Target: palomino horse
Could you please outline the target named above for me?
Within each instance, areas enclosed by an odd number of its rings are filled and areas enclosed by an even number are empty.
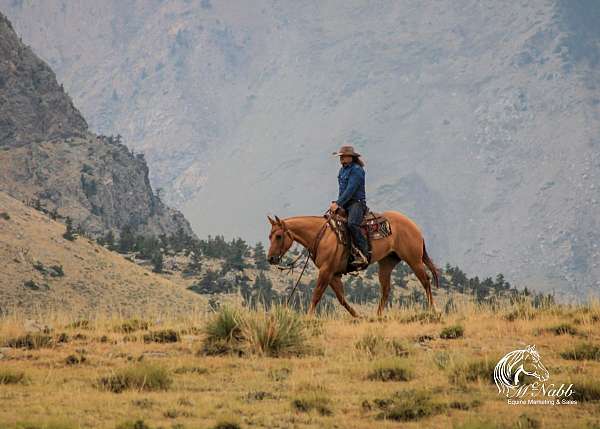
[[[316,307],[328,285],[332,288],[339,302],[352,316],[357,317],[357,313],[345,299],[341,274],[345,272],[349,251],[343,246],[339,245],[334,231],[332,231],[327,218],[323,216],[298,216],[280,219],[275,215],[275,220],[267,216],[272,227],[269,235],[270,245],[268,256],[269,263],[277,265],[295,241],[308,249],[313,260],[319,271],[316,287],[313,292],[309,314],[313,314]],[[391,272],[402,259],[409,265],[425,289],[429,307],[435,309],[431,289],[430,281],[425,268],[430,268],[436,287],[440,287],[437,269],[427,254],[423,237],[418,226],[408,217],[397,211],[387,211],[382,213],[390,222],[392,234],[387,237],[372,241],[372,252],[371,263],[379,263],[379,278],[381,293],[377,314],[381,316],[390,292]]]

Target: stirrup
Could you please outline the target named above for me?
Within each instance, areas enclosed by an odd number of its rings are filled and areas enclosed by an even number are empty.
[[[351,263],[351,265],[363,266],[364,265],[368,264],[369,262],[368,258],[359,250],[357,250],[358,254],[358,259],[354,259]]]

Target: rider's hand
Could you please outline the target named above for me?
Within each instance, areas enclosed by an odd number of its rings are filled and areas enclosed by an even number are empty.
[[[329,209],[332,213],[335,213],[337,211],[338,207],[337,203],[334,201],[333,201],[330,206]]]

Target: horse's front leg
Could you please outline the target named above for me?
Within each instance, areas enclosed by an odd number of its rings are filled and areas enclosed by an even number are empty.
[[[309,315],[313,315],[316,307],[320,300],[321,300],[322,296],[330,282],[333,276],[331,271],[327,268],[321,268],[318,277],[316,286],[313,293],[310,306],[308,312]]]

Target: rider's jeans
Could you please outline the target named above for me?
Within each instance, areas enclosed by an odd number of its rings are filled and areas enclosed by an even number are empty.
[[[355,201],[349,205],[347,209],[348,213],[348,226],[353,238],[353,241],[365,256],[368,257],[368,245],[366,239],[363,234],[361,230],[360,225],[363,219],[365,210],[366,208],[363,203],[359,201]]]

